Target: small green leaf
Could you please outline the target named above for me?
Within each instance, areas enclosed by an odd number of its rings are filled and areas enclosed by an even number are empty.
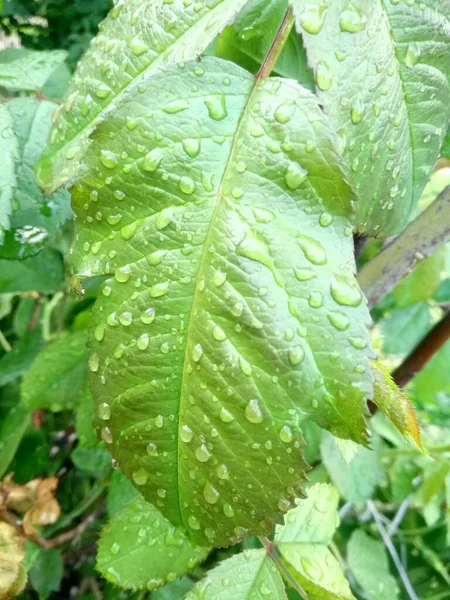
[[[0,360],[0,387],[12,382],[23,374],[28,369],[30,365],[45,345],[42,335],[38,330],[33,332],[28,332],[18,341],[14,344],[11,351],[2,356]]]
[[[51,116],[56,106],[55,104],[30,98],[19,98],[6,103],[13,121],[13,129],[18,145],[15,164],[12,168],[15,178],[15,188],[12,199],[14,208],[10,220],[10,226],[0,250],[0,258],[24,258],[40,251],[54,236],[71,216],[70,199],[67,190],[60,190],[49,198],[44,198],[35,181],[34,168],[44,146],[51,124]]]
[[[450,341],[448,341],[434,355],[421,371],[414,379],[412,384],[415,395],[421,399],[426,399],[447,389],[450,383],[450,372],[449,368],[450,360]]]
[[[155,589],[175,580],[193,568],[207,556],[209,549],[193,546],[182,532],[171,525],[154,506],[140,498],[130,503],[115,516],[101,533],[97,558],[97,568],[107,580],[125,589]]]
[[[136,499],[138,493],[136,489],[120,470],[116,469],[112,475],[107,497],[107,512],[110,519],[112,517],[117,513],[123,509],[128,503]]]
[[[18,403],[9,410],[6,416],[4,416],[0,425],[0,478],[5,474],[13,458],[25,432],[30,422],[30,413],[24,408],[22,404]]]
[[[334,437],[327,432],[324,432],[321,447],[322,459],[326,467],[332,481],[346,500],[355,504],[360,505],[366,502],[372,495],[376,486],[384,479],[384,474],[376,452],[373,450],[360,446],[354,457],[349,464],[342,455]]]
[[[225,545],[249,533],[265,534],[289,507],[303,478],[301,420],[307,417],[339,435],[365,441],[366,398],[371,392],[369,315],[353,274],[354,262],[349,214],[352,198],[335,145],[336,140],[314,96],[295,82],[275,78],[257,80],[235,65],[209,57],[200,62],[170,67],[147,82],[147,87],[123,102],[95,132],[86,159],[87,174],[73,189],[73,205],[78,223],[72,261],[76,276],[112,275],[105,283],[93,310],[91,333],[91,388],[98,407],[97,427],[108,427],[113,455],[149,501],[159,501],[156,491],[161,485],[168,493],[158,506],[170,521],[186,528],[197,543]],[[206,499],[205,513],[195,514],[192,508],[197,497]],[[251,488],[242,490],[242,481],[250,481]]]
[[[445,266],[445,258],[444,249],[440,249],[431,256],[424,260],[395,287],[392,291],[393,296],[395,299],[398,307],[405,307],[418,302],[429,300],[438,288],[441,278],[441,273]]]
[[[55,292],[62,286],[63,276],[63,263],[61,254],[55,250],[47,248],[35,256],[22,260],[14,260],[0,259],[0,293],[4,293],[28,291],[35,291],[45,294],[50,294]]]
[[[3,243],[4,232],[10,228],[10,218],[12,210],[12,201],[14,190],[16,185],[15,170],[14,166],[18,150],[17,140],[14,134],[13,125],[13,120],[6,103],[0,103],[0,138],[2,142],[0,149],[0,244]]]
[[[41,550],[31,568],[29,574],[30,582],[34,589],[38,592],[40,600],[45,600],[50,596],[52,592],[59,592],[64,570],[62,558],[60,550],[54,549],[49,550]]]
[[[0,86],[8,90],[41,91],[43,87],[51,75],[65,60],[67,56],[66,52],[61,50],[49,51],[34,51],[22,48],[8,48],[0,52]]]
[[[102,477],[108,474],[111,469],[111,456],[109,452],[103,448],[88,449],[80,445],[79,444],[71,454],[71,459],[74,465],[80,470],[96,477]]]
[[[278,571],[264,549],[246,550],[225,560],[207,574],[205,578],[196,584],[186,597],[186,600],[233,600],[247,600],[260,599],[287,600],[284,584]]]
[[[358,584],[367,595],[373,600],[397,600],[399,599],[397,582],[390,573],[388,560],[385,549],[382,543],[369,537],[363,530],[355,530],[352,535],[347,546],[347,558],[349,567],[353,574]]]
[[[22,397],[24,405],[30,410],[41,409],[49,409],[55,412],[71,409],[79,398],[85,385],[87,370],[87,356],[86,341],[87,335],[84,330],[76,333],[68,334],[50,344],[37,356],[24,376],[22,384]]]
[[[383,336],[383,351],[388,354],[393,354],[404,355],[408,354],[425,335],[430,327],[430,311],[427,303],[421,302],[402,309],[396,308],[384,317],[380,323]]]
[[[440,12],[434,0],[419,2],[405,2],[354,0],[337,0],[328,3],[321,0],[293,0],[298,30],[302,34],[310,66],[314,69],[317,93],[325,111],[343,140],[344,155],[351,167],[350,181],[358,190],[359,200],[356,206],[357,229],[360,233],[385,236],[400,230],[404,225],[421,194],[436,160],[445,135],[450,115],[450,31],[448,27],[448,2]]]
[[[58,188],[77,172],[81,158],[89,142],[87,138],[104,115],[120,101],[131,84],[144,85],[145,79],[164,65],[195,59],[233,18],[247,0],[219,0],[187,4],[182,0],[167,2],[163,0],[120,0],[102,24],[101,31],[80,63],[70,85],[65,103],[55,114],[55,125],[49,144],[37,169],[38,184],[48,193]],[[106,63],[110,66],[105,70]]]
[[[392,422],[402,434],[409,435],[419,448],[422,448],[419,425],[412,405],[405,393],[396,385],[388,371],[379,361],[372,361],[373,372],[375,377],[374,382],[374,394],[373,401],[380,409]]]
[[[337,490],[333,486],[325,484],[316,484],[308,489],[308,499],[297,500],[297,506],[288,513],[285,518],[285,525],[276,527],[275,540],[283,557],[287,562],[294,575],[306,592],[316,598],[324,598],[328,600],[354,600],[347,581],[336,559],[328,548],[339,522],[338,507],[339,495]]]
[[[160,589],[156,590],[152,593],[152,600],[180,600],[180,598],[185,598],[185,595],[192,589],[193,585],[193,581],[187,577],[183,577],[182,579],[169,584]]]

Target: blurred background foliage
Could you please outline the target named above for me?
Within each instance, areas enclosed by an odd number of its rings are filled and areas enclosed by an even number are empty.
[[[24,600],[49,599],[117,600],[123,598],[162,600],[180,599],[211,566],[246,547],[256,547],[260,544],[254,537],[231,549],[217,550],[189,576],[155,592],[124,593],[104,581],[95,569],[97,537],[104,523],[137,494],[134,488],[113,465],[104,441],[98,441],[92,426],[93,403],[86,385],[85,336],[100,280],[91,279],[82,298],[71,295],[63,260],[72,236],[67,192],[62,192],[56,204],[27,183],[25,198],[33,197],[34,214],[17,199],[16,229],[21,231],[31,220],[45,235],[18,249],[6,241],[0,249],[0,488],[19,496],[22,503],[11,505],[0,499],[0,508],[29,521],[34,531],[26,541],[24,566],[30,582],[19,597]],[[417,410],[428,454],[422,454],[407,444],[380,413],[371,418],[374,451],[338,443],[311,423],[305,431],[311,482],[331,482],[339,489],[341,523],[331,549],[347,573],[354,595],[360,600],[445,600],[450,594],[450,342],[445,344],[406,388]],[[112,4],[109,0],[3,0],[0,23],[3,42],[17,47],[0,52],[0,100],[15,100],[20,119],[33,123],[41,95],[59,103],[64,95],[70,74]],[[371,337],[381,360],[391,370],[398,366],[450,308],[450,247],[448,243],[417,267],[372,309],[374,324]],[[258,59],[255,46],[259,33],[249,35],[245,23],[228,28],[210,51],[253,67]],[[415,217],[450,183],[449,142],[423,195]],[[25,78],[12,87],[7,75],[13,64],[29,65],[35,57],[29,51],[65,50],[67,55],[46,54],[32,82]],[[26,131],[35,146],[43,148],[50,124],[51,103],[39,129]],[[360,267],[379,252],[384,243],[369,239],[357,260]],[[44,512],[50,516],[45,524],[34,519]],[[302,68],[305,86],[310,82],[309,73]],[[299,600],[298,594],[290,589],[289,600]]]

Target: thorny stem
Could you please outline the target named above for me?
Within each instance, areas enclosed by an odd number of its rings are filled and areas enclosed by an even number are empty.
[[[279,28],[266,56],[256,76],[257,79],[261,79],[269,76],[271,73],[288,38],[294,23],[294,16],[291,4],[286,11]]]
[[[409,355],[404,361],[392,374],[393,379],[398,386],[403,387],[412,380],[415,376],[450,337],[450,312],[443,317]]]
[[[258,538],[261,543],[264,547],[268,556],[272,559],[275,565],[284,577],[291,587],[297,591],[300,595],[300,596],[306,600],[308,600],[308,596],[306,592],[297,581],[277,553],[275,549],[275,544],[269,540],[265,537],[259,536]]]

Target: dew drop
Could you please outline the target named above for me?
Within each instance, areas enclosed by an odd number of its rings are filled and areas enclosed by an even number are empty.
[[[297,234],[298,243],[300,247],[303,251],[307,259],[312,263],[318,265],[324,265],[327,261],[327,257],[326,252],[321,243],[317,241],[312,238],[305,236],[301,234]]]
[[[155,172],[158,168],[161,162],[162,157],[161,156],[159,150],[152,150],[146,154],[142,161],[141,165],[143,170],[147,172],[151,173]]]
[[[100,161],[105,168],[110,169],[114,169],[118,164],[118,160],[116,155],[112,152],[108,150],[101,150],[100,155]]]
[[[149,295],[153,298],[157,298],[166,295],[168,291],[169,286],[168,282],[163,282],[155,284],[149,288]]]
[[[200,445],[195,451],[195,456],[198,461],[204,463],[208,461],[212,456],[205,444]]]
[[[99,404],[97,412],[100,419],[105,420],[109,420],[111,416],[111,410],[110,405],[105,402]]]
[[[274,115],[274,119],[281,124],[286,124],[290,120],[294,113],[295,109],[295,104],[291,103],[286,103],[281,105],[275,110]]]
[[[116,555],[119,553],[120,549],[120,545],[116,542],[115,542],[111,545],[110,550],[111,554]]]
[[[333,299],[340,305],[356,307],[360,305],[362,301],[362,295],[356,283],[349,280],[344,275],[334,275],[332,280],[330,289]]]
[[[219,270],[216,270],[213,276],[213,280],[214,284],[218,287],[222,286],[225,282],[227,278],[227,274],[226,273]]]
[[[300,347],[296,347],[291,349],[288,351],[288,356],[289,362],[293,367],[297,366],[302,363],[305,357],[304,349]]]
[[[359,124],[362,120],[364,116],[364,106],[361,100],[358,98],[351,109],[351,119],[353,124]]]
[[[263,422],[263,415],[259,405],[259,400],[257,399],[250,400],[245,409],[245,415],[248,421],[255,424]]]
[[[348,7],[342,12],[340,20],[340,27],[341,31],[345,32],[354,33],[359,32],[365,29],[367,21],[366,17],[351,3],[349,3]]]
[[[312,279],[316,277],[316,274],[314,270],[309,268],[295,268],[294,271],[295,277],[300,281],[307,281]]]
[[[158,453],[156,444],[152,443],[149,443],[147,446],[146,450],[148,455],[154,457],[158,456]]]
[[[194,138],[187,138],[182,141],[182,146],[185,152],[189,157],[194,158],[198,156],[200,152],[201,146],[201,140]]]
[[[234,421],[234,417],[226,408],[222,407],[221,408],[219,412],[219,416],[222,421],[222,422],[227,423]]]
[[[105,326],[102,324],[96,327],[94,331],[94,336],[96,340],[100,342],[101,341],[103,340],[105,331]]]
[[[306,32],[314,35],[319,33],[323,26],[325,16],[327,11],[327,7],[323,4],[319,5],[315,4],[310,4],[305,7],[305,9],[300,16],[300,23],[302,27]]]
[[[210,504],[216,504],[220,496],[219,492],[208,482],[207,482],[205,486],[203,491],[203,495],[206,501]]]
[[[213,330],[213,336],[215,340],[220,342],[225,340],[227,337],[226,333],[223,330],[220,326],[215,326]]]
[[[330,322],[337,330],[341,331],[345,331],[349,327],[350,321],[347,315],[340,311],[336,311],[328,313],[328,318]]]
[[[147,52],[149,49],[148,45],[139,38],[139,36],[135,36],[130,40],[128,42],[128,46],[136,57],[138,57]]]
[[[239,358],[239,364],[240,368],[244,375],[245,375],[249,378],[252,374],[252,365],[241,356]]]
[[[411,68],[415,66],[418,62],[421,54],[420,49],[416,43],[410,43],[407,47],[405,58],[405,63],[407,67]]]
[[[192,195],[194,192],[196,188],[196,186],[194,182],[191,178],[187,176],[182,176],[179,181],[178,184],[179,190],[188,195]]]
[[[188,425],[184,424],[180,429],[180,438],[183,442],[188,443],[192,440],[193,436],[194,435],[192,430]]]
[[[118,282],[122,283],[126,283],[130,278],[131,274],[131,269],[129,265],[124,265],[126,266],[116,269],[115,274],[115,278]]]
[[[99,359],[98,355],[95,353],[90,356],[88,361],[89,369],[93,372],[97,372],[99,367]]]
[[[149,344],[149,337],[148,333],[145,333],[140,336],[139,337],[137,341],[137,346],[139,350],[144,351],[148,348]]]
[[[173,101],[168,104],[162,109],[165,113],[170,114],[174,114],[183,111],[187,109],[189,105],[188,101],[184,99],[178,99]]]
[[[193,361],[197,363],[200,361],[203,355],[203,349],[200,343],[199,343],[195,345],[194,345],[192,349],[191,356]]]
[[[141,322],[147,325],[151,324],[154,320],[156,315],[155,309],[150,307],[141,313],[140,318]]]
[[[206,97],[204,102],[208,110],[209,115],[213,120],[220,121],[224,119],[227,115],[227,112],[225,96],[222,94],[214,94]]]
[[[327,91],[331,87],[332,81],[332,74],[330,69],[327,64],[323,61],[319,61],[316,67],[314,78],[315,82],[319,89],[323,91]]]
[[[285,425],[284,425],[280,431],[279,434],[280,440],[285,443],[289,443],[292,441],[293,437],[292,432],[289,426]]]
[[[191,515],[190,515],[188,519],[188,524],[191,529],[195,530],[199,530],[200,528],[200,524],[198,520],[195,516]]]
[[[138,485],[141,486],[146,484],[148,480],[148,473],[144,468],[140,468],[132,473],[132,477],[134,482]]]
[[[221,480],[225,480],[229,478],[229,474],[227,466],[224,464],[222,464],[218,466],[216,470],[217,475]]]
[[[225,516],[229,518],[233,518],[234,516],[234,511],[231,505],[227,503],[224,503],[223,508],[223,512]]]
[[[285,182],[288,188],[293,191],[299,188],[299,187],[305,180],[307,176],[308,171],[299,164],[292,161],[287,168],[284,176]]]
[[[309,305],[313,308],[321,308],[323,305],[323,294],[320,292],[316,291],[312,291],[309,296],[308,301]]]

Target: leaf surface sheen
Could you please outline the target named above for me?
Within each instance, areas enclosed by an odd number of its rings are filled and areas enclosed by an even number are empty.
[[[78,170],[79,160],[89,143],[89,136],[99,122],[117,105],[126,89],[153,74],[161,65],[195,59],[233,18],[248,0],[207,0],[187,3],[183,0],[168,2],[164,0],[119,0],[100,26],[100,30],[91,47],[81,61],[71,82],[65,102],[54,116],[54,127],[50,136],[49,143],[37,168],[37,182],[49,194],[75,176]]]
[[[301,420],[308,417],[344,437],[365,441],[365,400],[371,392],[367,310],[354,278],[354,262],[348,217],[352,196],[342,172],[334,138],[314,96],[294,82],[275,79],[259,81],[235,65],[213,58],[163,70],[141,94],[133,95],[96,131],[86,162],[90,172],[73,189],[73,206],[78,220],[73,265],[78,275],[115,274],[104,286],[93,313],[91,344],[92,390],[98,406],[98,424],[112,441],[112,451],[125,473],[172,522],[185,525],[196,541],[224,545],[249,533],[266,533],[290,506],[303,476]]]
[[[310,66],[314,69],[317,92],[325,112],[344,141],[345,147],[344,155],[351,167],[350,178],[359,198],[356,207],[358,232],[385,236],[400,230],[404,226],[426,183],[430,172],[438,156],[450,116],[450,1],[405,2],[354,0],[342,0],[326,3],[321,0],[293,0],[297,27],[302,34]]]

